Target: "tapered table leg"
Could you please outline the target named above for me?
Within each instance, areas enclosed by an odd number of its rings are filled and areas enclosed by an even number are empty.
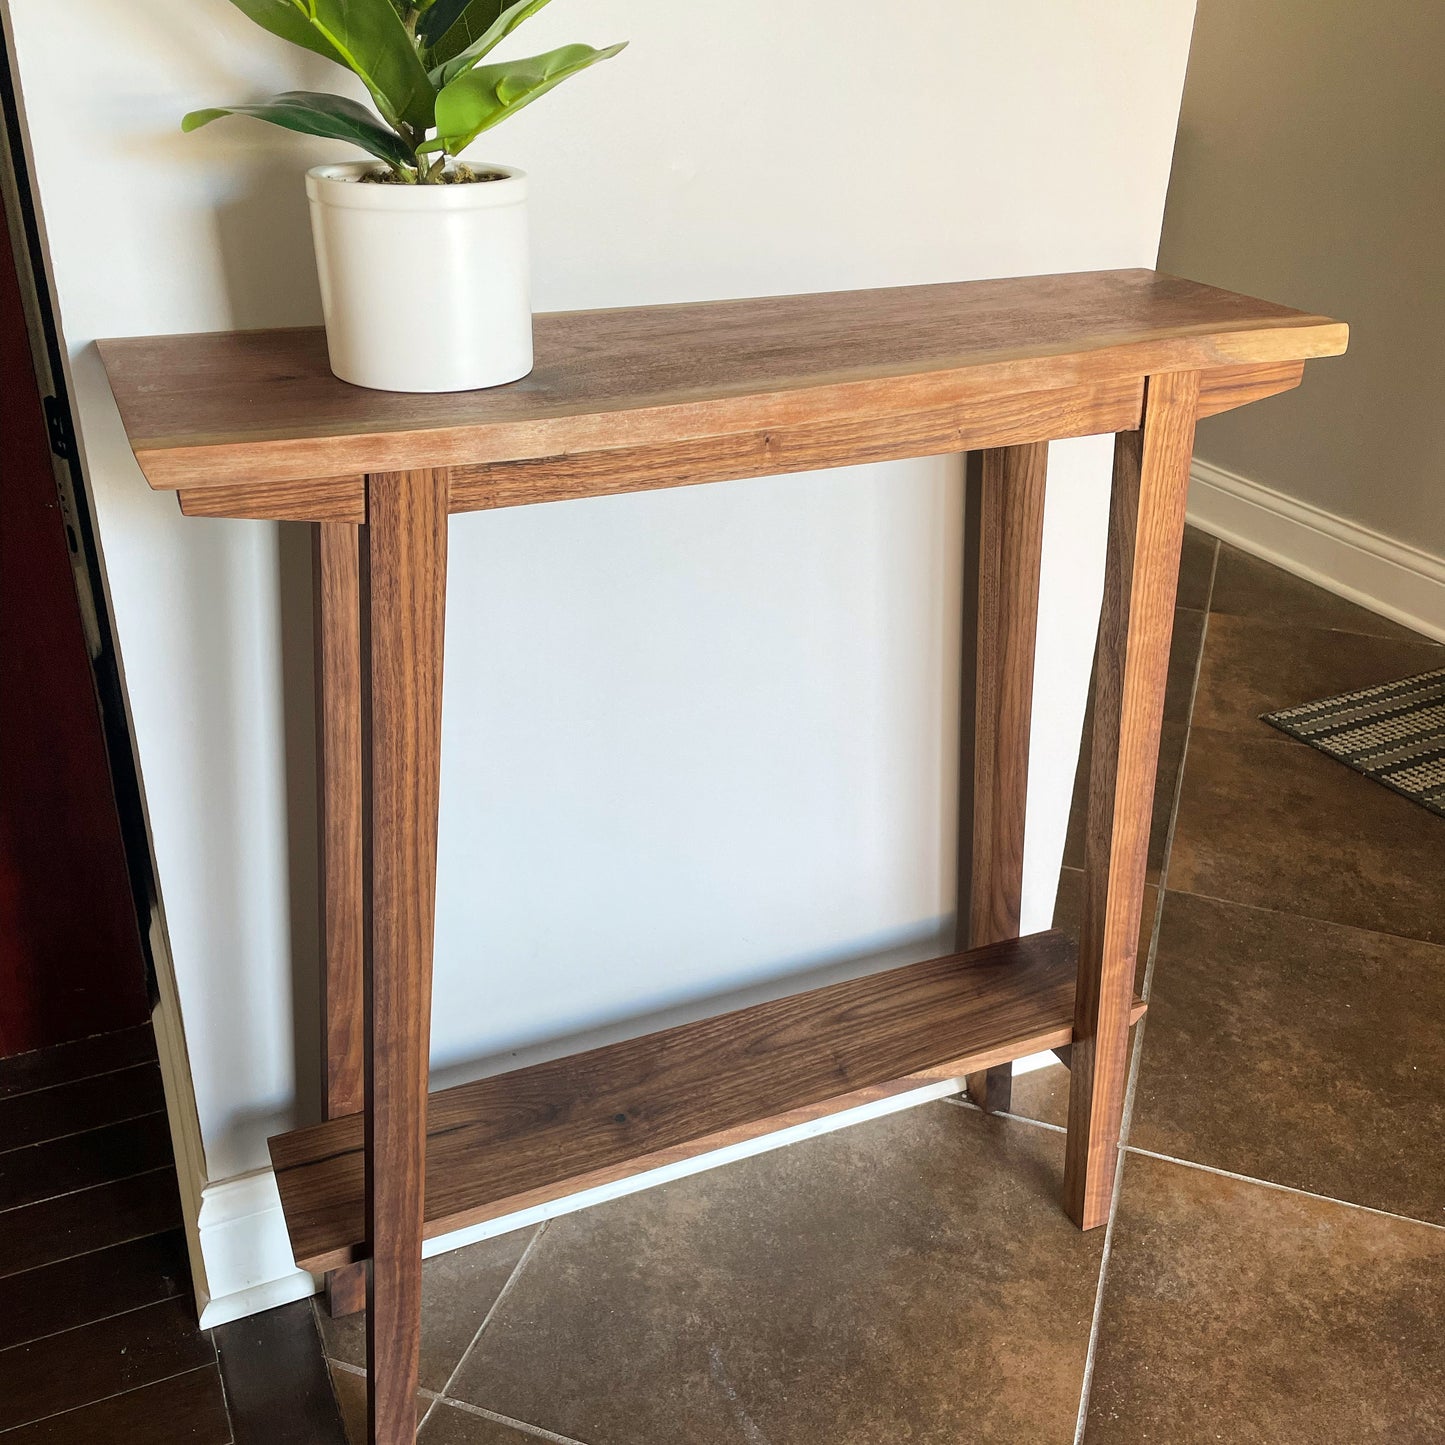
[[[969,485],[979,490],[972,569],[976,584],[976,651],[972,854],[969,898],[960,902],[960,950],[1019,936],[1024,833],[1034,662],[1048,448],[1047,442],[985,450],[969,456]],[[968,1095],[990,1113],[1009,1109],[1012,1069],[1006,1064],[967,1077]]]
[[[424,1173],[435,896],[448,499],[447,473],[423,470],[369,476],[367,484],[367,523],[361,532],[360,563],[366,931],[366,1106],[365,1110],[366,1222],[372,1256],[367,1325],[369,1422],[371,1445],[401,1445],[414,1439],[419,1360]]]
[[[1104,595],[1095,665],[1093,738],[1090,758],[1083,909],[1071,1074],[1065,1185],[1065,1208],[1082,1229],[1107,1221],[1115,1177],[1127,1065],[1128,1034],[1160,734],[1199,387],[1198,373],[1182,372],[1148,377],[1142,430],[1118,435],[1116,442]]]
[[[359,528],[349,523],[319,523],[313,525],[313,556],[322,958],[324,1109],[327,1119],[360,1112],[364,1104],[363,907],[360,611],[359,590]],[[333,1317],[360,1311],[366,1303],[366,1265],[361,1263],[326,1274],[326,1304]]]

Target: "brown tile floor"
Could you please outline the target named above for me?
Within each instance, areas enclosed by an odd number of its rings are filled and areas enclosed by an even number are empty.
[[[1076,1417],[1103,1239],[1079,1236],[1054,1204],[1063,1169],[1060,1134],[939,1104],[853,1128],[552,1223],[454,1379],[447,1395],[594,1445],[685,1440],[700,1445],[745,1441],[1040,1440],[1069,1438]]]
[[[1138,1075],[1119,1208],[1108,1239],[1076,1234],[1057,1210],[1068,1072],[1058,1065],[1016,1079],[1012,1118],[938,1103],[640,1194],[430,1262],[422,1410],[424,1445],[517,1445],[538,1438],[594,1445],[893,1445],[1072,1445],[1429,1441],[1445,1440],[1445,1158],[1445,823],[1257,722],[1259,711],[1439,665],[1444,649],[1191,531],[1186,544],[1140,958],[1152,1010],[1137,1035]],[[349,1422],[364,1409],[358,1327],[323,1326]],[[1071,835],[1056,916],[1063,927],[1077,919],[1077,829]]]
[[[1091,1445],[1226,1441],[1233,1445],[1425,1444],[1445,1439],[1445,1358],[1439,1343],[1445,1328],[1445,1231],[1145,1155],[1130,1153],[1114,1228],[1084,1438]]]
[[[1108,1233],[1077,1234],[1058,1209],[1068,1072],[1056,1065],[1015,1080],[1013,1116],[991,1118],[949,1101],[898,1114],[444,1256],[428,1263],[420,1418],[423,1445],[724,1445],[1065,1445],[1426,1443],[1445,1439],[1445,1159],[1445,823],[1257,722],[1258,711],[1438,665],[1445,650],[1193,532],[1187,537],[1140,959],[1152,1010],[1136,1034],[1137,1065],[1119,1205]],[[360,1321],[316,1322],[301,1304],[202,1335],[193,1325],[170,1170],[156,1165],[154,1052],[111,1038],[57,1074],[32,1060],[0,1068],[0,1439],[20,1445],[189,1440],[201,1445],[340,1445],[343,1421],[358,1439],[366,1405]],[[1076,920],[1079,879],[1071,850],[1059,888],[1059,923]],[[133,1085],[132,1105],[92,1075]]]

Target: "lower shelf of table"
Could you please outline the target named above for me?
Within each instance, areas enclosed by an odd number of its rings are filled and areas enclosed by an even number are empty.
[[[429,1098],[425,1191],[425,1233],[439,1235],[876,1099],[1068,1044],[1072,1036],[1077,947],[1063,933],[1045,932],[806,992],[434,1093]],[[271,1138],[270,1149],[296,1262],[317,1273],[366,1257],[362,1115],[352,1115]]]

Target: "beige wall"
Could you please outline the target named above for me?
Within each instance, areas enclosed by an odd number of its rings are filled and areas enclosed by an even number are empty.
[[[1300,392],[1206,422],[1200,429],[1198,457],[1440,557],[1445,555],[1445,2],[1427,0],[1199,0],[1160,255],[1160,268],[1342,318],[1353,327],[1349,356],[1313,366]]]

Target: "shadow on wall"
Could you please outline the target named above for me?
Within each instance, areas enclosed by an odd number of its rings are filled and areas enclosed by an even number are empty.
[[[312,525],[305,523],[278,523],[277,528],[281,678],[283,704],[288,858],[287,884],[290,933],[292,1037],[297,1120],[322,1118],[324,1061],[322,1047],[319,869],[318,760],[316,741],[315,675]]]
[[[431,1069],[430,1088],[433,1092],[566,1057],[809,990],[816,989],[943,955],[953,948],[953,923],[946,920],[943,926],[895,931],[871,940],[871,945],[845,954],[822,954],[780,965],[779,973],[748,987],[690,998],[686,1003],[640,1014],[627,1012],[595,1027],[523,1043],[503,1051],[448,1061]],[[321,1120],[320,1088],[308,1092],[301,1088],[295,1108],[245,1109],[229,1114],[226,1127],[240,1137],[265,1139]],[[315,981],[303,978],[299,968],[293,981],[298,989],[296,1044],[298,1079],[304,1087],[319,1077],[319,1044]],[[302,1008],[309,1008],[314,1029],[303,1016]]]
[[[211,195],[211,237],[229,310],[224,330],[320,324],[320,295],[314,267],[304,177],[306,167],[334,154],[335,142],[313,141],[279,131],[261,121],[238,119],[185,136],[180,129],[181,112],[193,105],[239,101],[283,89],[331,91],[354,84],[325,59],[265,38],[215,0],[167,16],[157,35],[157,51],[173,58],[174,69],[195,85],[186,104],[177,103],[142,143],[166,169],[192,171],[197,195]],[[258,45],[242,50],[224,40],[233,33]],[[143,22],[126,7],[123,24],[128,28]]]
[[[284,149],[272,158],[254,157],[238,177],[235,193],[216,207],[214,233],[230,309],[230,327],[241,329],[321,324],[321,301],[313,256],[308,207],[302,173],[294,156]]]
[[[324,1074],[320,941],[316,735],[315,731],[312,526],[302,523],[275,524],[285,774],[291,1016],[296,1120],[314,1120],[323,1116]],[[278,147],[270,155],[259,151],[228,159],[234,191],[215,207],[213,228],[231,326],[240,329],[320,324],[321,308],[302,170],[291,147]]]
[[[432,1068],[430,1086],[434,1091],[594,1049],[766,1002],[945,955],[953,948],[953,924],[947,921],[942,926],[897,930],[870,940],[868,946],[841,954],[826,952],[780,964],[776,975],[746,987],[691,998],[685,1003],[641,1014],[625,1013],[604,1024],[558,1037],[554,1036],[481,1057],[453,1060]]]

